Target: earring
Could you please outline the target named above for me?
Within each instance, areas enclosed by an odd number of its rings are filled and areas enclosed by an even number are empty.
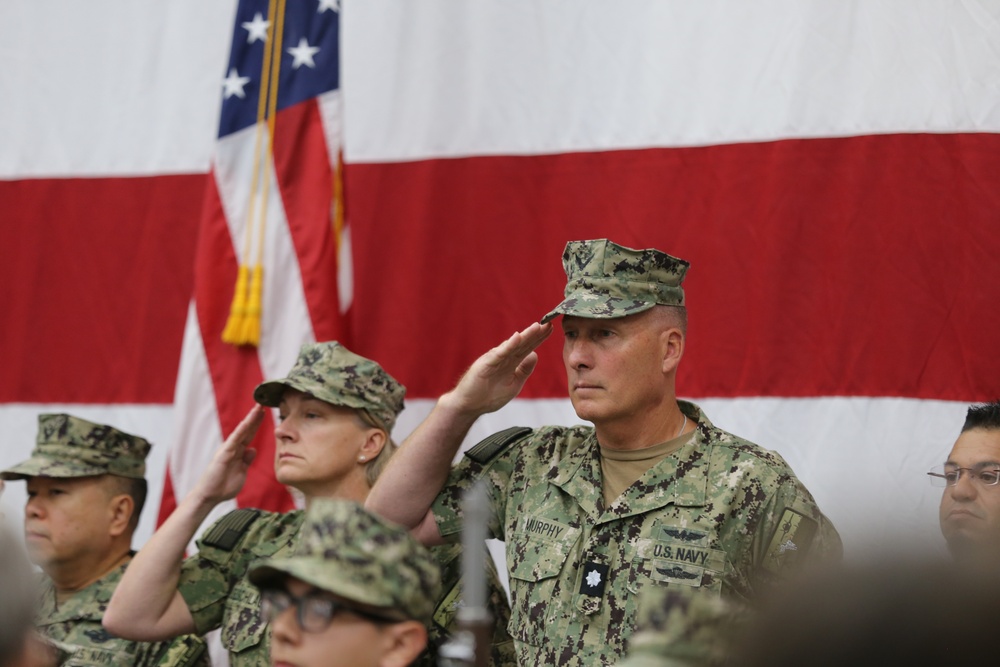
[[[358,460],[360,461],[358,462],[364,462],[366,461],[366,457],[364,456],[360,456]]]

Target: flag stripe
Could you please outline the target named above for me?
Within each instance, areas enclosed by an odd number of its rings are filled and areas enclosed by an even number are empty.
[[[206,180],[202,174],[137,178],[51,179],[0,181],[4,238],[0,246],[0,283],[5,323],[0,332],[0,365],[6,380],[0,384],[0,402],[171,403],[187,305],[193,284],[192,266],[199,207]]]
[[[935,135],[921,134],[769,142],[708,147],[351,165],[349,175],[356,273],[353,337],[362,353],[380,360],[409,387],[411,396],[435,396],[448,388],[472,360],[506,334],[541,316],[559,301],[565,280],[558,258],[568,239],[609,237],[631,247],[659,247],[693,262],[686,284],[691,321],[690,338],[680,376],[680,389],[693,397],[857,395],[980,400],[999,394],[1000,356],[993,353],[1000,312],[992,306],[999,283],[1000,134]],[[547,354],[526,391],[531,398],[566,395],[559,355]],[[459,331],[442,356],[438,336],[408,336],[412,332]],[[386,257],[392,258],[392,271],[381,270]],[[427,359],[434,359],[435,373],[426,373]]]
[[[333,173],[320,106],[314,98],[279,112],[277,120],[275,141],[274,162],[291,238],[302,278],[302,289],[316,337],[322,340],[336,339],[341,336],[337,303],[337,262],[335,242],[332,230]]]

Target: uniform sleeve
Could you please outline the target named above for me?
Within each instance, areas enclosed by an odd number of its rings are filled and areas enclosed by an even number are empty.
[[[254,544],[262,539],[260,532],[266,521],[261,519],[259,510],[241,509],[225,515],[209,528],[197,542],[198,553],[184,560],[177,589],[184,599],[195,622],[197,634],[202,635],[221,626],[226,603],[233,589],[247,571],[250,563],[257,557],[252,548]]]
[[[206,642],[200,637],[193,635],[183,635],[167,643],[160,654],[158,660],[154,663],[156,667],[212,667]]]
[[[791,573],[804,567],[840,561],[842,554],[842,545],[840,537],[830,520],[822,514],[808,490],[796,477],[792,476],[782,482],[768,503],[755,533],[753,543],[755,567],[758,583],[768,584],[786,578]]]
[[[505,514],[509,486],[518,454],[518,443],[531,435],[532,430],[524,427],[514,427],[491,436],[467,451],[460,462],[453,467],[446,483],[431,508],[442,537],[450,543],[460,540],[462,521],[462,503],[465,493],[480,479],[485,481],[490,508],[488,523],[488,536],[500,540],[505,540],[502,518]]]

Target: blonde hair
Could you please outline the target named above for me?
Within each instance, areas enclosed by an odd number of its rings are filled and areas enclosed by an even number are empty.
[[[365,464],[365,470],[366,480],[370,488],[374,485],[377,479],[387,464],[389,460],[398,448],[398,446],[392,438],[390,432],[368,411],[364,409],[358,409],[357,414],[365,426],[378,429],[385,433],[386,439],[380,453]]]

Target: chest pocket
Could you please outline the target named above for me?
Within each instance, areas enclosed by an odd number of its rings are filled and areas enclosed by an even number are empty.
[[[580,537],[580,529],[532,517],[522,517],[515,532],[508,537],[506,552],[509,566],[512,604],[508,629],[511,636],[529,644],[540,646],[549,620],[556,617],[571,604],[573,595],[573,580],[563,584],[562,573]]]
[[[238,653],[260,647],[262,651],[266,649],[265,638],[267,627],[260,614],[260,591],[245,578],[234,587],[226,604],[221,627],[221,643],[229,652]]]

